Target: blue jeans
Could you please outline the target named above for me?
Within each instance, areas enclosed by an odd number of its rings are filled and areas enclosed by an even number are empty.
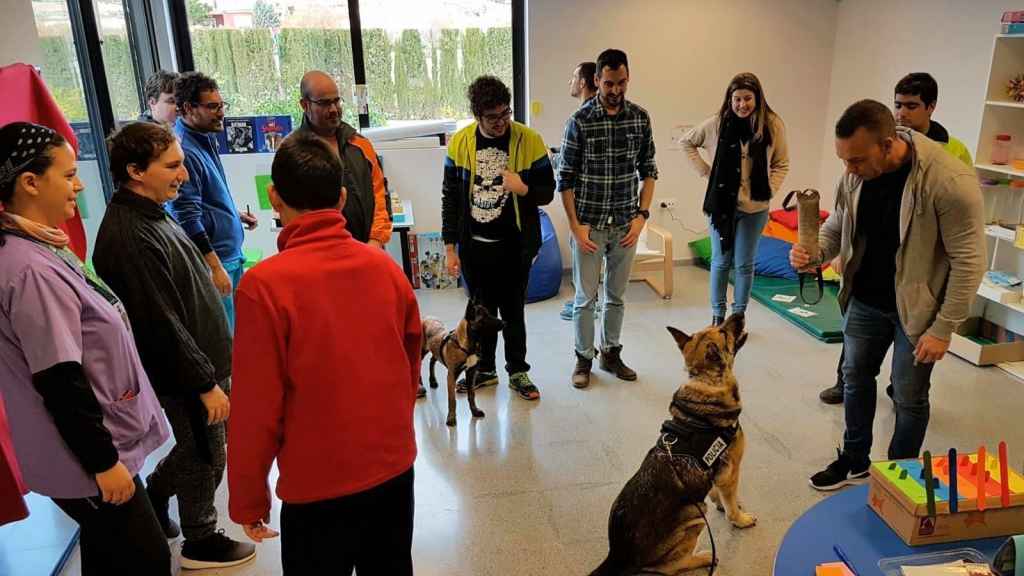
[[[888,449],[888,459],[917,458],[925,437],[930,411],[929,397],[930,377],[934,363],[915,364],[914,346],[904,332],[897,312],[878,309],[851,298],[845,317],[844,334],[845,351],[843,364],[845,416],[844,451],[856,461],[869,460],[872,443],[872,429],[876,406],[877,377],[889,347],[893,345],[892,376],[896,417],[895,429]]]
[[[570,241],[573,254],[573,279],[575,287],[575,296],[573,314],[576,353],[583,358],[591,359],[595,356],[594,343],[594,311],[598,293],[599,279],[602,261],[604,262],[604,292],[602,320],[602,350],[618,347],[624,315],[623,297],[629,278],[636,249],[635,243],[629,248],[621,247],[620,242],[629,231],[629,225],[604,229],[590,229],[590,240],[599,246],[595,253],[586,253],[576,244],[574,236]]]
[[[712,226],[711,233],[712,256],[711,271],[711,292],[710,297],[713,315],[725,318],[727,310],[727,292],[729,272],[735,266],[735,281],[733,313],[744,313],[749,301],[754,275],[754,264],[758,243],[770,215],[766,210],[758,213],[745,213],[737,211],[735,236],[732,250],[723,253],[718,232]]]
[[[224,308],[230,333],[234,335],[235,316],[234,296],[243,274],[244,259],[231,262],[223,262],[222,265],[232,282],[232,290],[230,295],[222,298]]]

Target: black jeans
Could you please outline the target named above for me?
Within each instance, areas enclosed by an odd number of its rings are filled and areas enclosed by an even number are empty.
[[[411,553],[414,511],[414,472],[411,468],[403,474],[366,491],[334,499],[304,504],[282,503],[281,516],[282,562],[285,575],[329,574],[341,576],[351,576],[354,568],[360,576],[412,576],[413,572]]]
[[[459,247],[459,255],[466,281],[472,295],[494,315],[499,316],[506,324],[502,333],[505,346],[505,369],[510,374],[529,371],[530,367],[526,360],[525,302],[530,263],[525,261],[518,238],[496,242],[484,242],[473,240]],[[494,371],[496,367],[497,336],[481,341],[481,356],[478,371]]]
[[[83,576],[122,574],[170,575],[171,571],[171,557],[168,543],[160,526],[141,480],[135,476],[135,495],[126,503],[119,505],[105,504],[100,496],[77,499],[52,499],[56,504],[81,527],[79,542]]]

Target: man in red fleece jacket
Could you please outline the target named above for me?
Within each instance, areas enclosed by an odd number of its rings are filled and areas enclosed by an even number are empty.
[[[318,139],[294,135],[283,142],[273,161],[269,198],[285,226],[278,240],[280,253],[257,265],[243,277],[236,295],[237,325],[234,345],[232,413],[228,447],[229,515],[257,542],[277,534],[265,525],[270,519],[271,499],[267,476],[276,457],[280,474],[275,492],[281,500],[282,562],[285,574],[323,574],[412,575],[413,470],[416,448],[412,417],[420,370],[421,322],[416,300],[407,278],[386,253],[352,239],[339,209],[345,198],[343,167],[335,154]]]

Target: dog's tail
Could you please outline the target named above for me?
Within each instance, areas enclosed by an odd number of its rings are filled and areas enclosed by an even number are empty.
[[[589,576],[620,576],[624,573],[625,567],[610,554],[597,568],[596,568],[591,572]]]

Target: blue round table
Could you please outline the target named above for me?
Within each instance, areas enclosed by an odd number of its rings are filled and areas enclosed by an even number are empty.
[[[867,504],[868,486],[863,485],[843,490],[821,501],[807,511],[791,525],[777,550],[772,573],[777,576],[813,576],[817,564],[840,561],[832,549],[837,543],[850,559],[859,576],[882,576],[877,563],[884,558],[969,547],[980,550],[991,562],[999,546],[1007,539],[1002,537],[925,546],[908,547],[900,538]]]

